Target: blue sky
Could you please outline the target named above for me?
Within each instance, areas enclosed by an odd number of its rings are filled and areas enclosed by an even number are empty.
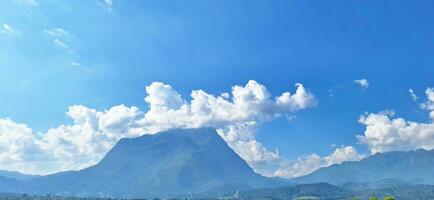
[[[250,80],[255,80],[266,87],[274,97],[288,90],[293,91],[295,83],[301,83],[317,98],[318,104],[314,107],[296,112],[292,120],[282,117],[263,124],[257,134],[257,140],[269,149],[278,149],[280,154],[291,160],[313,153],[325,156],[334,150],[333,145],[353,145],[363,154],[369,153],[369,147],[358,142],[356,135],[365,132],[365,126],[358,122],[359,117],[365,113],[377,113],[387,109],[395,111],[395,116],[422,123],[430,121],[427,110],[420,109],[426,87],[434,86],[433,72],[434,58],[434,3],[430,1],[253,1],[236,2],[228,0],[208,1],[131,1],[121,0],[105,1],[93,0],[87,1],[12,0],[3,2],[0,8],[0,24],[4,30],[0,37],[0,118],[9,118],[15,122],[27,124],[35,132],[44,132],[48,129],[72,122],[65,114],[70,105],[83,105],[100,111],[121,104],[147,110],[145,86],[157,81],[169,84],[188,101],[191,90],[200,89],[215,95],[230,91],[232,86],[245,84]],[[367,79],[370,87],[362,88],[353,81],[357,79]],[[409,93],[411,87],[420,98],[420,102],[413,101]],[[68,33],[53,32],[57,28]]]

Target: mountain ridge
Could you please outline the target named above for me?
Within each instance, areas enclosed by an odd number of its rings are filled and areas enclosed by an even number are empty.
[[[13,178],[11,179],[22,180],[28,180],[34,178],[39,177],[39,175],[34,175],[26,174],[14,171],[0,170],[0,177]]]
[[[434,163],[434,150],[429,150],[417,149],[419,150],[403,151],[398,151],[383,153],[378,153],[358,161],[345,162],[340,164],[336,164],[328,167],[321,168],[307,175],[293,179],[294,182],[301,183],[326,182],[339,185],[349,182],[363,183],[368,182],[372,182],[391,179],[395,179],[414,184],[434,184],[434,170],[432,170]],[[413,173],[407,173],[410,168]]]
[[[273,186],[288,184],[288,182],[277,179],[264,177],[254,172],[247,163],[236,154],[217,133],[214,129],[208,128],[200,129],[179,129],[162,132],[154,135],[145,135],[135,138],[125,138],[120,140],[106,155],[98,164],[79,171],[68,171],[21,181],[17,183],[13,182],[9,186],[0,187],[0,191],[7,192],[20,192],[34,194],[52,194],[86,196],[119,197],[133,198],[138,197],[166,197],[193,194],[205,194],[212,191],[232,192],[238,189],[246,189],[258,187]]]

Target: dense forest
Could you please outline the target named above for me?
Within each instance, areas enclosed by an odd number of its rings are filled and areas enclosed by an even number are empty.
[[[393,187],[382,189],[377,189],[358,191],[351,191],[325,183],[318,183],[316,184],[310,184],[276,188],[266,188],[243,191],[224,195],[220,197],[206,197],[194,198],[190,197],[186,198],[163,198],[161,199],[174,200],[199,199],[204,200],[209,200],[213,199],[218,200],[232,200],[236,199],[245,200],[434,200],[434,186],[428,185],[417,185],[409,186]],[[81,197],[71,197],[51,195],[35,195],[8,193],[0,193],[0,199],[3,200],[140,200],[138,199],[101,198]],[[160,200],[157,198],[149,198],[146,200]]]
[[[151,199],[129,199],[109,198],[103,198],[81,197],[67,197],[52,195],[32,195],[22,194],[4,193],[0,193],[0,199],[5,200],[161,200],[157,198]],[[289,198],[276,198],[269,196],[271,197],[259,197],[255,198],[247,197],[249,198],[239,197],[216,198],[198,198],[198,200],[221,200],[244,199],[271,199],[275,200],[280,199],[287,199]],[[344,199],[353,200],[361,200],[363,199],[354,197],[342,198],[323,198],[304,196],[306,197],[291,198],[288,199],[302,200],[308,200],[330,199],[335,199],[346,200]],[[191,198],[167,198],[167,200],[186,200]],[[370,197],[366,200],[381,200],[380,198],[374,197]],[[390,196],[388,196],[383,199],[386,200],[394,200],[396,199]]]

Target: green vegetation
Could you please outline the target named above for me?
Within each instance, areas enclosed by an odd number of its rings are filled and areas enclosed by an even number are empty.
[[[6,193],[0,193],[0,199],[5,200],[161,200],[157,198],[151,199],[126,199],[110,198],[106,198],[74,197],[67,197],[52,195],[43,195],[45,196],[37,195],[18,194]],[[256,199],[254,200],[261,199],[270,199],[274,200],[283,199],[287,198],[262,197],[256,198],[251,198],[253,197],[247,198],[243,197],[237,198],[229,197],[231,198],[219,198],[214,200],[227,199],[225,200],[248,199]],[[301,196],[296,198],[292,198],[292,200],[313,200],[324,199],[319,197],[309,196]],[[188,198],[168,198],[167,200],[192,200],[194,199]],[[395,200],[395,198],[391,196],[386,196],[383,200]],[[379,200],[381,199],[374,196],[370,196],[368,200]],[[364,198],[351,197],[351,200],[363,200]],[[200,200],[213,200],[213,198],[200,198]],[[346,198],[330,198],[333,199],[342,200]]]
[[[383,199],[386,200],[395,200],[395,198],[391,196],[387,196]],[[370,200],[379,200],[379,198],[371,196],[369,199]],[[354,198],[352,199],[354,200]]]
[[[79,197],[68,197],[52,195],[32,195],[22,194],[4,193],[0,193],[0,199],[3,200],[161,200],[157,198],[151,199],[130,199],[108,198],[101,198]],[[245,199],[265,200],[271,199],[269,200],[287,199],[285,198],[277,198],[269,196],[270,197],[245,197],[235,198],[231,197],[227,198],[198,198],[201,200],[219,200],[224,199],[228,200]],[[313,200],[324,199],[319,197],[311,196],[301,196],[296,198],[292,198],[292,200]],[[167,200],[195,200],[190,198],[168,198]],[[383,200],[395,200],[395,198],[391,196],[386,196]],[[371,196],[368,200],[380,200],[379,198]],[[352,197],[351,200],[363,200],[363,198]],[[331,199],[342,200],[346,198],[326,198]]]

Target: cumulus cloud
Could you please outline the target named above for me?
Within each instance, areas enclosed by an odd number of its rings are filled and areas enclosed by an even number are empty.
[[[356,136],[361,143],[368,145],[372,154],[393,151],[404,151],[418,149],[424,149],[429,150],[434,149],[434,88],[427,88],[425,92],[426,96],[426,101],[420,104],[420,108],[426,110],[429,114],[431,121],[426,123],[410,121],[399,117],[394,119],[394,112],[366,113],[360,117],[359,122],[365,126],[365,130],[363,134]],[[409,90],[412,99],[416,101],[418,98],[412,89]]]
[[[351,146],[347,146],[338,148],[328,156],[322,157],[316,154],[313,154],[306,156],[299,157],[299,158],[292,162],[286,161],[285,165],[284,165],[274,173],[275,176],[291,178],[302,176],[313,172],[321,168],[330,166],[334,164],[340,164],[344,162],[351,161],[357,161],[361,160],[364,156],[359,154],[355,148]]]
[[[352,146],[344,146],[346,147],[337,148],[333,153],[328,156],[324,157],[325,166],[329,166],[335,164],[340,164],[347,161],[356,161],[361,160],[364,156],[359,154],[357,150]]]
[[[194,90],[191,94],[191,101],[187,103],[171,86],[156,82],[145,88],[148,94],[145,100],[149,105],[149,110],[139,122],[146,130],[146,132],[152,133],[173,128],[181,128],[214,127],[230,146],[243,158],[259,173],[266,175],[272,176],[276,169],[270,166],[279,166],[283,159],[275,152],[267,149],[260,143],[255,140],[255,134],[261,123],[272,120],[276,117],[310,107],[315,105],[316,102],[314,96],[301,84],[296,84],[296,89],[295,93],[285,92],[273,99],[267,89],[255,81],[251,80],[244,86],[234,86],[230,94],[228,93],[217,96],[209,94],[202,90]]]
[[[316,102],[314,96],[301,84],[295,84],[296,90],[293,94],[285,92],[274,98],[263,85],[252,80],[243,86],[238,85],[233,87],[231,92],[215,96],[202,90],[191,91],[191,101],[184,100],[181,95],[169,85],[159,82],[155,82],[146,87],[147,95],[144,100],[148,104],[149,110],[143,113],[136,107],[129,107],[122,105],[116,106],[104,111],[99,111],[80,105],[71,106],[66,114],[74,121],[69,125],[61,125],[44,133],[35,133],[25,125],[16,123],[5,118],[0,126],[0,136],[9,138],[6,143],[0,143],[0,148],[9,148],[13,146],[12,150],[5,152],[0,159],[0,168],[9,169],[42,174],[71,169],[80,169],[97,163],[109,149],[122,137],[135,137],[144,134],[150,134],[174,128],[214,127],[227,143],[258,172],[266,175],[273,176],[277,170],[285,168],[286,159],[280,156],[277,151],[270,151],[255,139],[255,134],[261,124],[280,116],[284,116],[299,110],[314,106]],[[14,159],[18,163],[34,163],[20,167],[9,167],[8,163]],[[34,162],[37,155],[45,159],[44,163],[50,163],[49,167]],[[38,154],[26,153],[30,149]],[[19,142],[21,137],[25,138],[24,142]],[[20,135],[10,135],[20,131]]]
[[[143,131],[135,125],[134,120],[140,112],[137,107],[127,107],[123,105],[116,106],[102,112],[79,105],[69,107],[67,114],[74,122],[70,125],[63,125],[50,129],[45,133],[34,133],[30,128],[23,124],[19,124],[7,119],[0,119],[0,136],[1,138],[0,149],[4,149],[0,157],[0,165],[2,169],[13,170],[18,170],[23,172],[43,174],[72,169],[80,169],[89,166],[98,162],[111,147],[122,137],[130,137],[139,136]],[[14,166],[9,164],[14,162]]]
[[[18,124],[7,118],[2,118],[4,119],[0,119],[0,164],[2,168],[10,169],[11,170],[18,169],[24,172],[32,172],[36,167],[34,163],[28,162],[31,156],[39,153],[38,148],[36,144],[35,137],[31,130],[27,125],[23,124]]]
[[[366,144],[370,147],[372,155],[379,152],[384,152],[400,150],[409,150],[421,148],[428,149],[434,149],[434,123],[421,123],[409,121],[402,118],[391,118],[389,115],[371,113],[361,117],[359,122],[367,127],[363,135],[358,135],[357,137],[360,142]]]
[[[427,88],[425,92],[425,93],[427,97],[427,101],[421,104],[420,107],[428,111],[431,119],[434,120],[434,89],[432,88]]]
[[[360,87],[364,89],[368,88],[370,84],[369,83],[367,79],[358,79],[353,81],[360,86]]]
[[[363,135],[358,135],[357,137],[360,142],[366,144],[370,147],[372,155],[379,152],[384,152],[400,150],[410,150],[422,148],[430,150],[434,148],[434,122],[426,123],[422,123],[409,121],[403,118],[393,118],[393,116],[386,113],[369,113],[371,114],[366,114],[360,117],[359,122],[367,127],[366,128]],[[425,91],[427,98],[426,102],[420,104],[420,107],[428,111],[431,119],[434,119],[434,91],[431,87]]]

